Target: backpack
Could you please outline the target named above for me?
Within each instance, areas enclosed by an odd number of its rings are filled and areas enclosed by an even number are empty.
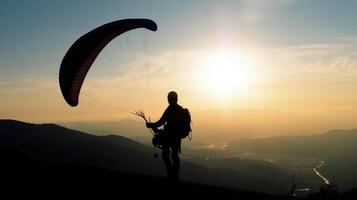
[[[189,136],[190,141],[192,138],[192,136],[190,136],[191,131],[192,133],[191,124],[191,116],[189,110],[186,108],[182,109],[181,109],[179,117],[179,128],[180,126],[179,134],[181,139],[183,139]]]

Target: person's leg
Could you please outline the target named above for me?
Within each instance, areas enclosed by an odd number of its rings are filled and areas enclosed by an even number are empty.
[[[170,158],[170,147],[167,145],[163,145],[162,152],[162,158],[166,168],[168,177],[171,177],[172,175],[173,168]]]
[[[177,180],[179,179],[180,163],[179,152],[179,145],[175,145],[177,144],[171,146],[171,158],[173,163],[173,167],[172,169],[173,173],[173,177]]]

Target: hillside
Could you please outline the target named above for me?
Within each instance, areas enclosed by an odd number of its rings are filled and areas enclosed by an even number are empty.
[[[205,198],[246,199],[281,199],[281,197],[262,193],[206,185],[189,182],[171,183],[161,178],[150,176],[103,169],[99,168],[39,161],[33,160],[22,153],[6,149],[0,148],[0,155],[2,159],[2,164],[0,167],[0,174],[2,178],[2,182],[8,183],[2,187],[3,194],[9,194],[13,197],[24,195],[28,198],[31,197],[46,197],[53,196],[66,198],[71,197],[85,198],[89,197],[92,198],[97,196],[101,199],[106,198],[137,198],[142,197],[146,198],[165,199],[169,197],[182,198],[192,197],[201,198]]]
[[[126,138],[119,136],[96,136],[81,132],[61,127],[54,124],[32,124],[11,120],[0,120],[0,147],[24,153],[32,160],[37,160],[43,162],[52,162],[70,165],[101,168],[109,170],[113,170],[161,177],[165,175],[165,171],[161,159],[155,159],[153,155],[154,151],[152,147],[145,146]],[[283,179],[276,180],[272,179],[268,173],[266,178],[254,175],[254,171],[247,173],[233,169],[219,168],[210,168],[198,163],[187,161],[183,161],[181,171],[181,179],[185,181],[195,182],[256,191],[279,194],[284,194],[290,186],[287,183],[289,179]],[[285,176],[283,172],[281,174]]]

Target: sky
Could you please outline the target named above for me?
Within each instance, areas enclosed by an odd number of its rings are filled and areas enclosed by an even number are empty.
[[[34,1],[20,0],[18,1],[1,1],[0,7],[0,117],[36,122],[54,122],[92,120],[116,120],[133,117],[129,112],[141,108],[154,119],[158,118],[167,105],[166,94],[173,89],[179,93],[179,102],[196,114],[197,124],[211,124],[213,119],[206,117],[206,111],[235,112],[229,120],[239,124],[239,120],[243,120],[252,126],[274,119],[269,126],[269,134],[289,132],[311,133],[337,128],[357,128],[357,122],[357,71],[357,23],[356,0],[339,0],[239,0],[233,1],[193,0],[161,1],[157,0],[99,1]],[[67,105],[63,98],[58,85],[58,73],[61,60],[72,43],[83,34],[105,23],[124,18],[150,18],[158,24],[158,31],[152,32],[142,29],[131,31],[113,40],[101,53],[93,65],[82,87],[79,106],[74,108]],[[259,119],[242,118],[240,113],[261,112]],[[298,125],[288,125],[298,121]],[[277,117],[276,112],[283,113]]]

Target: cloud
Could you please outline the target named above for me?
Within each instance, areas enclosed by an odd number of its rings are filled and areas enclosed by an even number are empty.
[[[321,61],[315,66],[320,69],[325,69],[325,71],[336,72],[350,73],[355,71],[357,68],[357,61],[353,58],[349,56],[338,56],[334,57],[326,59],[321,59]]]
[[[337,43],[313,43],[298,45],[285,47],[279,48],[272,48],[274,49],[272,50],[281,55],[298,57],[299,56],[314,56],[318,55],[319,56],[325,54],[325,55],[334,52],[338,51],[345,48],[350,45],[347,43],[341,43],[335,42]]]
[[[278,48],[273,48],[272,53],[275,59],[280,60],[288,61],[292,64],[296,64],[301,65],[301,64],[313,66],[317,67],[326,66],[333,66],[335,67],[343,65],[346,70],[347,65],[350,70],[351,68],[350,64],[353,61],[355,56],[354,45],[347,42],[332,42],[330,43],[312,43],[293,46],[284,47]]]
[[[296,0],[275,0],[271,1],[263,0],[244,0],[243,3],[243,8],[242,10],[243,14],[242,16],[245,22],[255,22],[260,20],[272,12],[276,9],[280,7],[287,6],[296,2],[298,1]]]

